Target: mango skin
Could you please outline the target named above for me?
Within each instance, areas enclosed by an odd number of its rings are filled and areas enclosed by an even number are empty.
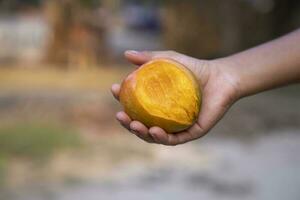
[[[174,133],[182,131],[193,125],[197,119],[200,111],[201,103],[201,93],[198,81],[188,69],[178,62],[168,59],[156,59],[145,64],[129,75],[122,83],[120,93],[120,101],[124,108],[124,111],[129,115],[132,120],[140,121],[148,127],[158,126],[164,129],[168,133]]]

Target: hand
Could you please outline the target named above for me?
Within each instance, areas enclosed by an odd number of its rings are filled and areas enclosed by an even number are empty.
[[[239,97],[238,81],[232,74],[227,66],[218,60],[212,61],[200,60],[171,51],[146,52],[126,51],[125,56],[129,61],[138,66],[139,66],[153,59],[160,58],[169,58],[181,63],[191,70],[198,80],[202,88],[202,104],[200,113],[196,123],[188,129],[182,132],[174,134],[169,134],[159,127],[147,127],[139,121],[132,121],[126,113],[122,111],[117,113],[116,116],[117,120],[127,129],[140,138],[150,143],[155,143],[167,145],[176,145],[185,143],[194,140],[203,136],[218,122],[230,107]],[[115,83],[112,87],[112,92],[115,98],[119,98],[120,85]]]

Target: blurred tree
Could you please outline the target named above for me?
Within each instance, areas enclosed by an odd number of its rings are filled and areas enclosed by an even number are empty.
[[[47,61],[64,66],[81,67],[94,66],[104,62],[107,57],[107,47],[105,44],[105,30],[106,30],[104,18],[105,13],[100,10],[100,2],[93,0],[47,0],[44,5],[47,16],[53,33],[49,41],[46,59]]]
[[[53,63],[68,66],[78,66],[82,67],[100,64],[106,61],[109,57],[109,50],[106,44],[106,38],[107,30],[111,25],[107,20],[113,9],[121,9],[128,2],[137,2],[142,5],[147,6],[157,5],[161,7],[162,37],[166,48],[176,50],[194,56],[205,58],[209,58],[233,53],[250,47],[266,41],[290,31],[300,26],[300,0],[229,0],[225,1],[211,0],[96,0],[0,0],[0,10],[1,14],[8,12],[16,12],[23,9],[27,6],[36,7],[42,4],[44,6],[46,13],[52,32],[48,45],[46,60]]]
[[[190,55],[205,58],[209,58],[232,53],[238,50],[240,50],[261,42],[270,37],[270,17],[267,13],[259,12],[247,1],[235,0],[220,1],[216,0],[202,0],[172,1],[170,0],[165,2],[164,14],[162,18],[163,22],[163,37],[167,47],[173,49],[186,53]]]
[[[194,56],[205,58],[209,58],[233,53],[256,45],[288,32],[296,28],[300,25],[300,0],[229,0],[225,1],[211,0],[187,0],[183,1],[177,0],[160,1],[164,6],[162,18],[163,26],[163,38],[167,48],[172,49]]]
[[[217,16],[214,11],[214,7],[220,2],[216,0],[202,0],[196,1],[192,0],[182,1],[172,1],[170,0],[165,2],[165,6],[163,10],[162,18],[163,34],[163,38],[167,47],[193,56],[204,57],[210,57],[216,54],[219,50],[221,46],[219,33],[218,26],[218,21]]]

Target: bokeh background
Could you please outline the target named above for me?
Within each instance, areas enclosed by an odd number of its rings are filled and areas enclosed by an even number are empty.
[[[300,0],[229,0],[225,1],[211,0],[154,0],[150,1],[132,0],[0,0],[0,200],[71,200],[166,199],[214,199],[300,200],[300,86],[296,85],[278,89],[241,100],[232,108],[221,122],[203,139],[179,146],[169,147],[145,143],[121,128],[115,119],[114,113],[122,108],[112,97],[109,91],[111,83],[120,82],[134,68],[123,59],[123,51],[127,49],[142,50],[173,50],[203,59],[211,59],[232,54],[275,38],[298,28],[300,24]]]

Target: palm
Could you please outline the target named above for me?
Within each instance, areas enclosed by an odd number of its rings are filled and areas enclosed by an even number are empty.
[[[164,130],[159,127],[152,127],[148,128],[140,122],[136,121],[132,121],[126,113],[120,111],[117,115],[117,118],[124,127],[133,132],[139,137],[147,142],[164,144],[167,145],[175,145],[184,143],[198,138],[206,134],[217,122],[229,108],[236,98],[236,90],[233,83],[230,79],[230,76],[221,71],[218,64],[210,61],[204,61],[185,56],[174,52],[149,52],[141,55],[133,54],[125,54],[128,60],[135,64],[140,65],[152,59],[161,57],[166,58],[170,58],[182,63],[190,69],[196,76],[202,86],[202,107],[197,122],[191,127],[185,131],[174,134],[167,134]],[[112,86],[112,91],[115,97],[118,98],[120,86],[116,84]]]

